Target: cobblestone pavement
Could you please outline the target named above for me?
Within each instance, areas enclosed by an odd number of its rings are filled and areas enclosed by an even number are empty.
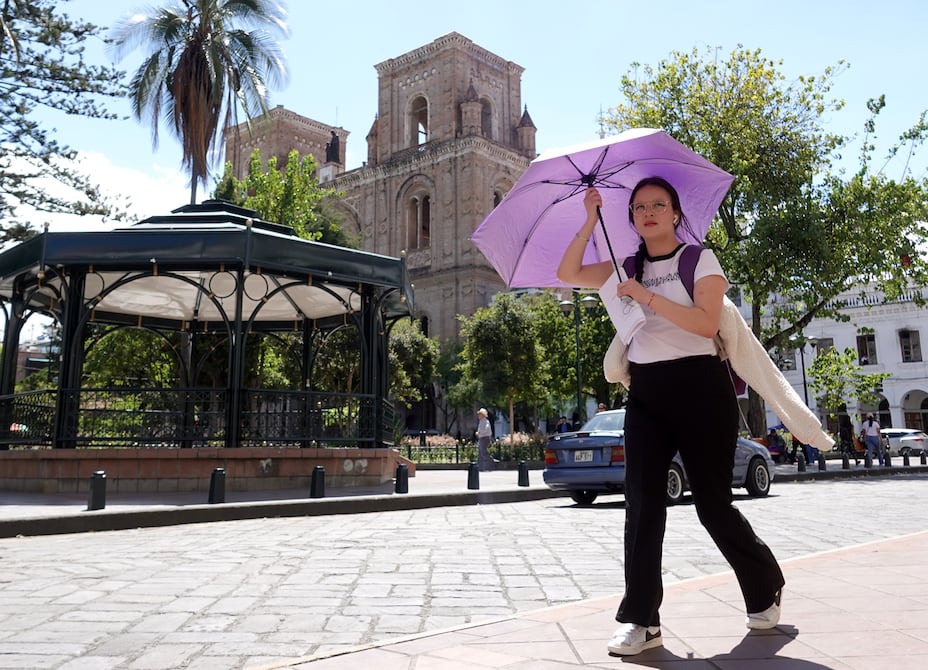
[[[622,532],[624,513],[621,496],[602,498],[589,508],[575,507],[566,497],[511,503],[344,515],[245,520],[121,531],[0,539],[0,668],[43,668],[80,669],[245,668],[425,631],[441,629],[584,599],[617,596],[622,587]],[[781,560],[924,530],[928,525],[920,511],[928,487],[928,474],[776,484],[768,499],[739,498],[738,506]],[[729,569],[699,524],[691,503],[669,509],[664,563],[666,583]]]

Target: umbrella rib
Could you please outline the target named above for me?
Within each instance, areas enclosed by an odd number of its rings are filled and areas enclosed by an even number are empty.
[[[525,236],[520,249],[513,264],[509,279],[506,284],[509,285],[512,277],[516,275],[521,262],[528,247],[529,242],[549,211],[562,200],[556,199],[547,205],[541,213],[536,218],[531,228]]]

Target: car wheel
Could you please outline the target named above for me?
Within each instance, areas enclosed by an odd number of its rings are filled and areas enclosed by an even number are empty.
[[[589,505],[593,503],[597,497],[597,493],[587,490],[580,490],[576,491],[571,491],[570,496],[574,502],[580,505]]]
[[[910,448],[908,447],[901,447],[899,450],[899,455],[901,456],[905,456],[909,454],[910,454]]]
[[[745,485],[748,492],[752,497],[763,497],[767,496],[770,490],[771,482],[770,475],[767,466],[761,458],[754,458],[749,463]]]
[[[667,505],[674,505],[680,502],[683,497],[685,487],[682,469],[675,463],[671,463],[668,473],[666,499]]]

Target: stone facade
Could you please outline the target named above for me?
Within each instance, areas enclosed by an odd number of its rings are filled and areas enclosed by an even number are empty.
[[[405,254],[415,289],[417,315],[424,321],[428,334],[443,339],[458,337],[458,314],[471,315],[505,285],[468,238],[470,234],[513,185],[535,155],[535,128],[521,103],[521,67],[482,48],[463,36],[452,32],[418,49],[376,65],[379,87],[377,117],[367,137],[369,158],[365,166],[339,176],[334,185],[347,194],[342,203],[361,235],[363,249],[392,256]]]
[[[346,172],[336,168],[332,185],[346,195],[338,202],[351,233],[360,235],[362,250],[393,256],[405,255],[415,290],[416,311],[428,334],[445,340],[458,337],[458,314],[469,315],[489,302],[494,294],[505,287],[499,277],[469,239],[469,235],[515,183],[535,156],[535,128],[521,101],[521,67],[482,48],[460,34],[450,33],[424,46],[376,65],[379,83],[378,110],[367,137],[369,158],[362,167]],[[278,107],[271,112],[273,123],[258,130],[246,146],[260,146],[264,155],[285,155],[289,148],[317,155],[332,130],[341,140],[341,167],[347,131],[321,124]],[[231,138],[227,146],[227,160],[246,161],[250,151]],[[320,182],[332,177],[320,159]]]
[[[344,171],[346,142],[349,132],[342,128],[330,126],[300,115],[281,106],[277,106],[261,117],[252,121],[250,125],[244,123],[234,127],[227,135],[225,145],[225,160],[232,163],[235,177],[241,180],[247,172],[250,155],[254,147],[260,148],[263,161],[275,156],[279,168],[285,167],[290,150],[297,150],[301,156],[312,155],[317,162],[320,181],[328,181]],[[328,151],[333,135],[338,138],[337,147],[338,159]]]

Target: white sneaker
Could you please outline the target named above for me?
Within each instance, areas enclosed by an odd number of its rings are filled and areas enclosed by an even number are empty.
[[[748,613],[746,620],[747,629],[762,630],[774,628],[778,624],[781,614],[781,603],[782,589],[776,593],[774,603],[764,611],[757,613]]]
[[[607,647],[610,654],[615,655],[636,655],[647,649],[662,646],[661,630],[659,626],[647,627],[630,623],[623,623],[615,632]]]

